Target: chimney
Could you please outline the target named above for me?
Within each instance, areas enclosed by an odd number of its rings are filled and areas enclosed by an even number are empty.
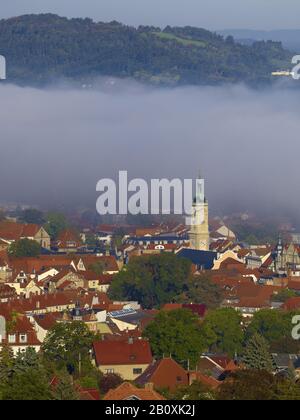
[[[145,386],[145,390],[152,391],[154,391],[154,384],[152,383],[146,383]]]
[[[129,337],[128,342],[130,345],[134,344],[134,340],[133,337]]]

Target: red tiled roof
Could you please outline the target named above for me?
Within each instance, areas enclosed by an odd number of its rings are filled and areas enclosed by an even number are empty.
[[[169,358],[165,358],[156,362],[150,366],[146,370],[136,381],[139,386],[143,386],[148,383],[153,383],[156,389],[174,389],[179,386],[188,386],[189,382],[188,375],[186,371],[177,363],[173,359]]]
[[[128,341],[113,341],[107,340],[93,343],[96,361],[98,366],[105,365],[139,365],[150,364],[153,359],[151,351],[149,342],[144,340],[135,340],[131,343]]]
[[[33,237],[37,234],[40,229],[40,226],[33,224],[23,224],[11,222],[3,221],[4,222],[0,222],[0,238],[11,241],[16,241],[23,237],[25,238],[28,237]]]
[[[147,400],[151,401],[158,400],[165,400],[165,398],[156,392],[151,386],[147,386],[143,389],[140,389],[131,384],[127,382],[122,383],[117,389],[111,390],[105,395],[104,400],[118,401],[127,400],[132,398],[136,398],[139,400]]]
[[[194,381],[192,382],[197,381],[201,383],[209,388],[214,389],[218,388],[221,384],[223,382],[221,382],[214,378],[210,376],[205,375],[199,372],[191,372],[190,375],[193,380]]]
[[[300,307],[300,297],[295,297],[287,300],[283,306],[283,309],[290,311],[299,309]]]

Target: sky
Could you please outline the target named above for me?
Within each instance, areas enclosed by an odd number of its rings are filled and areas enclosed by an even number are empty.
[[[61,88],[42,90],[0,84],[0,97],[3,105],[0,112],[1,154],[0,177],[0,196],[2,200],[39,205],[50,208],[64,205],[95,208],[97,199],[96,184],[102,178],[117,178],[119,170],[127,170],[129,179],[137,178],[195,178],[200,168],[207,181],[207,195],[212,213],[227,213],[246,210],[277,215],[298,215],[300,200],[299,194],[295,192],[300,175],[299,157],[300,153],[299,133],[300,129],[298,91],[281,88],[258,92],[242,86],[210,87],[191,87],[171,89],[151,89],[129,81],[117,81],[113,88],[104,80],[99,80],[97,88],[92,91]]]
[[[117,20],[127,24],[136,26],[140,24],[161,26],[172,25],[190,25],[217,30],[238,28],[269,30],[276,29],[299,29],[300,0],[165,0],[24,0],[1,0],[0,17],[5,18],[22,14],[51,12],[70,17],[90,17],[98,21],[106,21]]]

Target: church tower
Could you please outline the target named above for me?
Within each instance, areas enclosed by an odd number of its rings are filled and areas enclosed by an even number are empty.
[[[190,247],[195,250],[209,251],[210,247],[209,226],[209,210],[208,203],[205,197],[205,183],[204,179],[199,176],[196,183],[196,197],[193,204],[191,223],[191,229],[189,234],[190,242]]]

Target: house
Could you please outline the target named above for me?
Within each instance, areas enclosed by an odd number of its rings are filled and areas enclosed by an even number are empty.
[[[238,364],[234,362],[231,358],[226,355],[211,354],[207,354],[201,356],[198,362],[196,371],[191,377],[191,384],[195,380],[202,380],[203,379],[205,383],[207,377],[213,380],[210,385],[218,387],[218,383],[222,382],[229,374],[239,369]],[[201,375],[203,376],[201,379]]]
[[[189,379],[188,374],[177,362],[170,358],[166,358],[157,361],[150,365],[142,375],[136,379],[135,383],[139,386],[143,387],[148,383],[152,383],[157,390],[162,389],[168,389],[174,391],[176,388],[190,385],[189,384]]]
[[[81,271],[94,270],[95,272],[95,266],[97,266],[102,270],[102,274],[106,274],[113,275],[118,273],[119,272],[119,268],[118,263],[115,257],[111,256],[105,256],[87,255],[83,255],[80,257],[80,261],[78,267]]]
[[[17,294],[14,288],[10,286],[7,284],[0,284],[0,303],[6,303],[11,300],[17,298]]]
[[[225,238],[231,240],[235,240],[236,236],[234,232],[227,226],[225,224],[222,220],[218,219],[210,219],[209,221],[209,225],[211,234],[211,238],[212,237],[216,239],[223,239]]]
[[[136,387],[130,383],[125,382],[118,387],[117,389],[111,390],[105,395],[104,400],[111,401],[121,401],[125,400],[130,401],[162,401],[166,399],[155,391],[152,384],[148,384],[142,389]]]
[[[66,253],[74,253],[83,245],[80,236],[74,231],[70,229],[65,229],[67,230],[62,231],[54,245],[54,248],[57,248],[59,252]]]
[[[24,239],[34,240],[40,244],[42,248],[50,249],[50,244],[51,240],[49,235],[44,228],[38,225],[34,224],[23,224],[5,221],[0,222],[0,240],[9,244]]]
[[[33,295],[41,295],[43,292],[42,288],[38,286],[35,280],[28,277],[20,279],[17,278],[13,281],[11,280],[5,284],[15,289],[17,295],[22,297],[29,298]]]
[[[73,387],[74,387],[74,391],[77,392],[80,401],[100,401],[101,399],[100,393],[98,389],[92,388],[84,388],[77,384],[74,384]],[[60,383],[59,377],[54,376],[50,382],[50,387],[52,391],[55,391]]]
[[[130,339],[117,341],[109,340],[105,340],[93,343],[93,347],[95,364],[102,373],[107,374],[114,373],[120,375],[123,379],[132,381],[138,378],[149,366],[153,360],[149,342],[145,340],[137,340],[133,338],[128,338]]]
[[[230,250],[228,250],[221,254],[218,254],[218,257],[214,263],[213,270],[217,270],[223,268],[235,268],[234,266],[239,264],[240,265],[244,265],[244,263],[242,259],[240,259],[236,253]],[[230,267],[227,266],[232,266]]]
[[[287,373],[291,370],[298,370],[300,367],[300,355],[294,354],[281,354],[273,353],[272,356],[276,369],[277,373],[282,373],[286,372]]]
[[[72,286],[71,289],[84,288],[85,283],[84,282],[84,278],[83,280],[82,275],[77,272],[71,267],[67,269],[64,269],[52,277],[47,280],[47,283],[49,292],[53,292],[56,290],[64,290],[67,282],[69,286]]]
[[[47,335],[48,331],[54,327],[58,320],[58,319],[54,314],[50,313],[41,315],[34,316],[30,316],[29,319],[37,335],[38,340],[42,343],[43,343]]]
[[[7,345],[13,350],[14,356],[17,356],[19,352],[25,352],[28,348],[32,348],[39,352],[41,347],[41,343],[38,338],[34,329],[28,318],[24,315],[16,315],[12,318],[12,313],[8,313],[1,310],[0,313],[0,351],[5,343]],[[10,324],[10,328],[7,332],[7,325],[8,321]]]
[[[250,282],[248,283],[240,283],[230,291],[227,295],[223,305],[227,307],[232,307],[241,312],[244,317],[251,317],[257,312],[262,309],[272,309],[272,296],[282,290],[282,287],[271,286],[267,286],[259,285]]]

